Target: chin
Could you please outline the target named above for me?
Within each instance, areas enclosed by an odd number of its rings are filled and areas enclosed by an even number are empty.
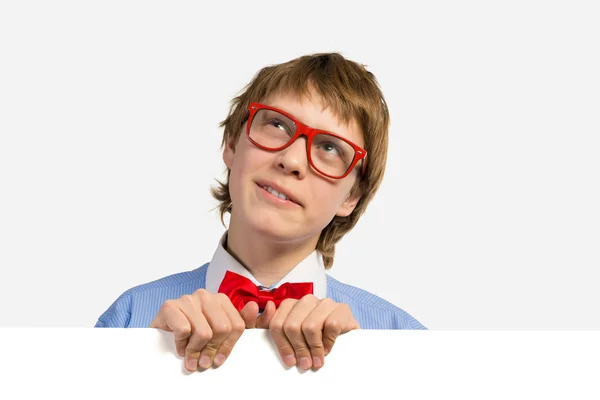
[[[297,229],[292,229],[285,221],[275,220],[272,218],[262,218],[258,215],[255,215],[249,225],[250,231],[254,232],[259,235],[274,241],[288,241],[293,239],[299,233]]]
[[[305,240],[320,234],[320,230],[315,232],[307,228],[306,224],[285,220],[272,215],[266,215],[262,213],[255,213],[251,219],[247,221],[247,225],[251,234],[255,234],[265,239],[270,241],[283,243],[288,242],[295,242]]]

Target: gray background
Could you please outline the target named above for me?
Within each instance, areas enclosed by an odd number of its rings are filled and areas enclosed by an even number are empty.
[[[600,72],[598,8],[593,1],[413,2],[166,2],[118,1],[99,2],[2,2],[0,10],[0,326],[93,326],[100,314],[126,289],[174,273],[194,269],[210,260],[222,230],[208,187],[223,175],[218,124],[226,115],[229,101],[262,67],[314,51],[337,51],[368,66],[380,82],[392,113],[388,170],[383,185],[361,222],[338,246],[332,276],[391,300],[431,329],[599,329],[600,203]]]

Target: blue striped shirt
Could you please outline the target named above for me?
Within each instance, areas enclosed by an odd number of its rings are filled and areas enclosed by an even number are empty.
[[[187,294],[192,294],[196,289],[206,288],[206,276],[209,263],[194,270],[175,274],[131,288],[118,297],[99,318],[95,327],[128,327],[135,328],[148,327],[165,301],[171,299],[176,299]],[[353,314],[362,329],[428,329],[405,311],[385,300],[364,290],[343,283],[327,275],[327,297],[337,302],[348,304]]]

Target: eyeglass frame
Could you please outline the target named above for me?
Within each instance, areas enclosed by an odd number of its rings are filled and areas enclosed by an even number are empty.
[[[264,150],[273,152],[280,151],[288,147],[293,143],[301,136],[305,136],[307,140],[306,152],[309,163],[317,172],[329,178],[336,179],[343,179],[351,173],[359,161],[363,160],[361,173],[364,174],[366,167],[366,161],[367,151],[345,138],[332,132],[311,127],[303,123],[291,115],[287,112],[277,108],[256,102],[251,102],[248,107],[249,115],[247,119],[246,135],[249,141],[256,146]],[[343,141],[351,146],[355,152],[353,161],[342,176],[333,176],[323,172],[313,164],[310,150],[313,138],[318,134],[327,134]],[[277,148],[272,148],[261,145],[251,138],[250,131],[253,120],[257,112],[263,109],[274,111],[280,113],[294,122],[296,126],[296,132],[290,138],[286,144]]]

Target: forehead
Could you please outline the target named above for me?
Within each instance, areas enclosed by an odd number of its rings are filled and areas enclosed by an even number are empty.
[[[347,122],[343,121],[318,93],[312,91],[307,94],[279,93],[269,96],[261,101],[264,104],[283,110],[301,122],[311,127],[332,132],[346,138],[359,146],[364,147],[364,141],[362,133],[358,123],[355,119],[351,119]]]

